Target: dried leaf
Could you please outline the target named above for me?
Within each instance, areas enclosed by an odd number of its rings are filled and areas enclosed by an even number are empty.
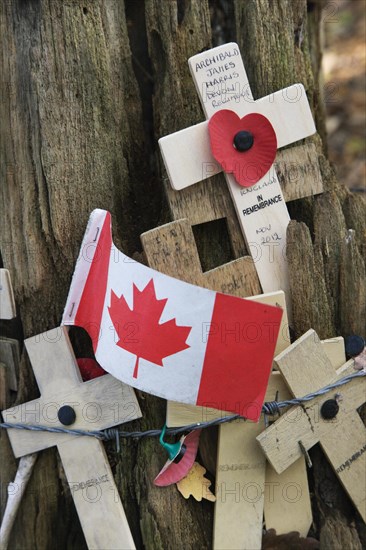
[[[210,480],[204,477],[206,470],[203,466],[196,462],[195,462],[186,477],[185,477],[177,483],[177,487],[183,497],[187,499],[192,495],[197,501],[201,501],[203,497],[204,498],[210,501],[214,502],[216,499],[215,495],[211,492],[209,488],[211,484]]]

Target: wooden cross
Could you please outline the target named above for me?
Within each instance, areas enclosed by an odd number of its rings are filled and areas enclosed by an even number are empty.
[[[0,270],[0,318],[6,320],[13,319],[16,315],[16,311],[14,298],[10,276],[10,272],[6,269],[2,268]]]
[[[261,548],[263,508],[265,506],[267,526],[276,528],[278,534],[298,529],[305,537],[311,524],[311,510],[305,462],[301,461],[285,474],[279,477],[273,469],[268,467],[255,439],[264,427],[262,423],[258,424],[240,421],[219,427],[219,445],[216,484],[219,492],[215,507],[214,544],[215,549],[229,548],[252,549]],[[178,220],[141,235],[142,244],[150,266],[172,276],[178,276],[188,282],[243,297],[261,292],[252,261],[249,257],[239,259],[204,273],[201,268],[192,230],[188,220]],[[220,410],[191,406],[168,401],[167,425],[173,427],[214,419],[231,414]],[[277,354],[290,344],[284,295],[281,291],[266,295],[249,298],[283,307],[284,312],[277,345]],[[289,393],[279,373],[271,375],[266,400],[274,400],[278,390],[280,399],[288,399]],[[294,487],[301,490],[303,496],[295,502],[290,493]],[[289,491],[290,498],[282,498],[285,490]],[[243,494],[244,487],[248,490],[248,494]]]
[[[240,117],[253,112],[260,113],[268,118],[276,132],[278,147],[283,147],[311,135],[316,131],[313,119],[303,86],[299,84],[294,85],[256,101],[253,99],[247,77],[237,44],[229,43],[204,52],[189,59],[189,65],[206,117],[209,118],[220,109],[230,109]],[[289,286],[286,259],[286,230],[290,219],[274,167],[252,187],[246,188],[240,186],[231,174],[225,175],[244,237],[253,258],[264,293],[282,289],[289,297]],[[212,155],[209,142],[208,125],[207,121],[192,127],[182,130],[159,140],[163,158],[172,187],[178,191],[217,173],[222,170]],[[274,199],[278,201],[263,207]],[[314,193],[322,191],[314,189]]]
[[[345,489],[365,522],[366,520],[366,429],[356,410],[366,401],[366,377],[361,377],[324,395],[318,396],[304,404],[290,409],[257,438],[266,456],[277,472],[282,473],[302,456],[302,448],[307,450],[319,443]],[[276,358],[275,362],[294,396],[300,397],[316,391],[337,380],[355,372],[353,359],[344,364],[341,368],[335,370],[324,351],[314,330],[310,330]]]
[[[10,390],[17,391],[18,386],[17,382],[18,374],[18,368],[20,360],[19,342],[14,339],[2,336],[0,340],[0,362],[6,366],[7,372],[7,382]],[[0,271],[0,320],[10,320],[16,317],[16,308],[9,270],[1,268]]]
[[[83,383],[80,374],[65,327],[59,327],[26,340],[25,344],[42,397],[26,403],[3,411],[4,422],[61,427],[91,431],[102,430],[141,417],[140,409],[133,390],[110,375],[106,375]],[[83,530],[88,547],[95,549],[135,548],[133,540],[102,442],[94,437],[55,433],[9,429],[8,433],[15,456],[18,457],[57,445],[58,449]]]
[[[306,536],[312,521],[310,498],[304,456],[279,475],[265,459],[255,439],[263,430],[265,426],[263,417],[259,423],[246,422],[242,421],[241,425],[237,421],[219,426],[219,437],[216,479],[217,499],[215,507],[214,536],[214,547],[221,550],[226,548],[255,550],[261,548],[263,512],[267,529],[274,528],[278,535],[298,530],[301,536]],[[197,407],[176,403],[168,403],[167,426],[174,427],[230,416],[227,412],[214,409]],[[272,372],[265,397],[265,401],[272,401],[275,395],[279,401],[290,399],[291,395],[283,378],[279,372]],[[341,337],[322,341],[322,345],[334,368],[340,367],[345,361],[344,341]]]

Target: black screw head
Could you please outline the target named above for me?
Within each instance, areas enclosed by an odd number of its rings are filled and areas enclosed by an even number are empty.
[[[321,416],[326,420],[330,420],[334,418],[337,414],[339,411],[339,406],[336,400],[334,399],[329,399],[322,404],[321,409]]]
[[[76,414],[74,410],[71,406],[65,405],[60,408],[58,412],[58,418],[60,422],[61,423],[66,426],[68,426],[74,423],[76,418]]]
[[[359,355],[363,350],[365,346],[365,342],[363,338],[361,336],[355,335],[351,335],[345,338],[345,347],[346,355],[351,358],[351,357],[355,357]]]
[[[243,131],[236,132],[238,133],[234,136],[234,139],[233,143],[235,148],[240,152],[244,152],[248,150],[252,147],[254,142],[254,138],[252,134],[248,131],[243,130]]]

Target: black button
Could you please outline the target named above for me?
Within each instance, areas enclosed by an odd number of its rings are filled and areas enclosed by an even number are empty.
[[[76,418],[76,414],[74,410],[71,406],[65,405],[60,408],[58,412],[58,418],[61,423],[66,426],[70,425],[74,423]]]
[[[363,338],[360,336],[356,335],[352,335],[345,338],[345,347],[346,355],[349,357],[355,357],[359,355],[363,350],[365,346],[365,342]]]
[[[321,409],[321,415],[324,419],[328,420],[332,419],[336,416],[339,411],[339,406],[336,400],[334,399],[329,399],[322,404]]]
[[[235,147],[239,152],[243,152],[249,150],[252,146],[254,142],[254,138],[252,134],[250,132],[246,131],[242,130],[244,131],[240,131],[234,136],[234,140],[233,142]]]

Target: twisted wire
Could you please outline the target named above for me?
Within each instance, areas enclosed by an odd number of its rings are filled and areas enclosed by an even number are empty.
[[[33,431],[38,431],[67,434],[75,436],[86,436],[93,437],[104,441],[116,439],[118,451],[120,438],[142,439],[148,437],[159,437],[162,431],[161,429],[154,429],[142,431],[124,431],[117,428],[113,428],[97,431],[90,431],[57,427],[4,422],[0,424],[0,428],[7,429],[19,429]],[[279,414],[281,409],[285,408],[291,405],[300,405],[341,386],[346,384],[358,377],[366,376],[366,372],[361,370],[336,381],[316,391],[299,398],[295,398],[283,401],[264,402],[262,409],[262,414],[273,416]],[[233,415],[227,416],[207,421],[195,423],[179,427],[166,429],[166,434],[175,435],[188,431],[207,428],[219,425],[239,419],[244,420],[238,413]]]

